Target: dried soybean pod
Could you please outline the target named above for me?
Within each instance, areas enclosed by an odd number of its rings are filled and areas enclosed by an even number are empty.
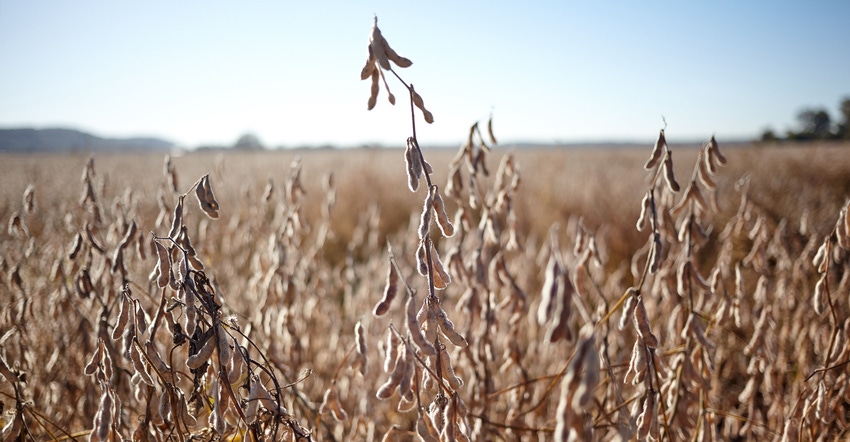
[[[386,56],[389,60],[394,62],[398,67],[402,68],[406,68],[412,66],[412,61],[398,54],[387,44],[385,39],[384,41],[385,43],[384,47]]]
[[[138,334],[143,334],[146,330],[148,325],[146,316],[145,312],[140,303],[138,299],[133,299],[134,311],[134,325]]]
[[[162,359],[157,350],[153,341],[147,341],[145,344],[145,355],[147,355],[147,360],[148,364],[156,370],[160,372],[166,372],[170,370],[168,366]]]
[[[378,68],[371,72],[371,83],[370,96],[368,100],[367,106],[367,110],[371,110],[376,106],[379,90],[380,76]]]
[[[554,312],[558,297],[558,293],[562,290],[559,284],[559,277],[561,270],[557,258],[553,251],[550,255],[546,270],[544,283],[541,292],[541,300],[537,314],[537,320],[539,325],[545,325],[549,320]]]
[[[157,254],[159,271],[159,275],[157,281],[158,288],[165,288],[169,283],[171,272],[171,263],[168,251],[160,242],[155,239],[153,239]]]
[[[673,170],[672,153],[668,150],[666,153],[663,166],[662,167],[664,175],[665,182],[667,183],[669,189],[674,193],[679,191],[680,187],[678,183],[675,179]]]
[[[259,397],[259,382],[254,380],[251,384],[249,392],[245,414],[245,419],[248,424],[254,423],[257,418],[259,409],[260,402]]]
[[[495,136],[494,137],[493,126],[493,117],[494,116],[490,115],[487,126],[488,134],[493,145],[498,144],[498,143]]]
[[[845,249],[850,249],[850,221],[848,221],[848,208],[844,207],[841,211],[837,222],[835,228],[836,236],[838,244]]]
[[[178,201],[174,209],[171,228],[168,236],[176,239],[180,232],[183,221],[183,201],[184,197],[182,195],[178,197]]]
[[[356,324],[354,329],[355,333],[356,352],[354,365],[364,377],[367,373],[368,367],[368,352],[366,341],[364,328],[359,320]]]
[[[96,349],[88,363],[83,370],[86,375],[92,375],[96,372],[102,358],[104,351],[103,345],[99,339],[97,349]],[[11,383],[11,379],[6,379],[9,380]],[[14,378],[14,376],[11,377]]]
[[[395,391],[397,390],[406,369],[407,361],[407,350],[405,346],[397,356],[396,364],[388,380],[377,389],[376,396],[379,399],[387,399],[392,396]]]
[[[191,369],[197,369],[212,356],[213,351],[216,347],[217,339],[213,336],[209,336],[206,341],[197,353],[188,357],[186,364]]]
[[[123,249],[133,240],[137,231],[137,226],[135,218],[131,223],[126,232],[124,236],[120,242],[118,248]]]
[[[655,440],[659,440],[659,432],[657,414],[657,393],[654,391],[650,391],[647,395],[642,412],[636,419],[636,423],[638,427],[638,437],[642,440],[650,436]]]
[[[433,123],[433,116],[424,106],[424,102],[422,98],[418,93],[413,90],[413,86],[411,84],[411,93],[412,91],[414,105],[422,111],[425,122],[429,124]]]
[[[845,236],[850,239],[850,201],[848,201],[847,205],[844,209],[845,214],[844,219],[844,226]],[[848,245],[847,248],[850,248],[850,245]],[[841,228],[840,225],[839,228]]]
[[[434,342],[438,335],[438,316],[436,310],[440,308],[438,303],[436,301],[432,301],[427,297],[417,314],[417,319],[421,325],[422,331],[427,342]]]
[[[332,384],[325,392],[324,398],[320,408],[320,414],[323,414],[326,410],[330,410],[334,418],[339,422],[343,422],[348,419],[347,413],[343,410],[339,401],[336,389],[336,385]]]
[[[230,362],[230,367],[227,374],[228,382],[234,384],[238,383],[242,380],[242,376],[245,374],[246,364],[243,356],[241,352],[237,350],[234,355]]]
[[[428,264],[426,260],[426,256],[425,241],[420,241],[417,250],[416,254],[417,264],[417,269],[421,276],[428,276]]]
[[[83,240],[81,233],[78,232],[75,237],[74,241],[71,247],[71,250],[68,256],[69,260],[75,260],[81,249]]]
[[[387,279],[383,297],[373,309],[373,314],[377,317],[382,316],[388,312],[391,304],[397,294],[398,276],[397,270],[394,265],[390,262],[389,270],[387,275]]]
[[[369,48],[369,54],[366,62],[360,73],[360,79],[365,80],[371,76],[373,72],[377,68],[375,64],[376,59],[372,53],[371,48]]]
[[[820,278],[816,284],[814,293],[813,300],[814,309],[817,315],[821,315],[825,312],[826,306],[826,299],[824,296],[824,294],[828,289],[826,285],[826,280],[827,274],[823,273]]]
[[[642,231],[644,227],[649,216],[651,216],[652,208],[652,192],[648,190],[645,195],[642,201],[641,206],[641,211],[637,222],[636,227],[638,231]]]
[[[441,306],[438,306],[437,317],[439,326],[441,331],[455,346],[462,347],[466,347],[468,344],[467,340],[461,335],[455,331],[454,324],[448,317],[446,313]]]
[[[196,195],[200,206],[206,215],[213,219],[219,218],[219,205],[212,190],[208,173],[201,178],[200,182],[196,187]]]
[[[451,237],[454,233],[454,228],[450,221],[446,211],[444,202],[436,185],[432,186],[435,195],[433,206],[436,215],[437,223],[444,237]]]
[[[431,210],[434,204],[434,192],[430,191],[429,192],[423,204],[423,209],[421,214],[419,227],[418,230],[419,239],[424,241],[428,237],[430,232],[431,216]]]
[[[709,154],[708,158],[717,165],[727,165],[727,159],[723,156],[719,150],[719,146],[714,136],[712,136],[709,142],[709,146],[708,150]]]
[[[397,363],[399,347],[402,343],[402,340],[394,333],[392,329],[388,329],[387,345],[383,368],[384,372],[389,373],[394,370],[395,366]]]
[[[152,417],[160,419],[160,425],[164,424],[167,421],[172,421],[172,415],[171,396],[169,391],[165,390],[159,394],[158,404],[156,413],[152,413]]]
[[[829,239],[828,236],[821,245],[817,251],[813,259],[813,264],[819,273],[823,273],[826,272],[829,261],[827,254],[827,250],[829,246]]]
[[[637,291],[634,287],[630,287],[627,291],[627,296],[624,302],[623,306],[621,310],[621,315],[618,325],[618,330],[624,330],[627,323],[633,313],[634,309],[634,305],[637,295]]]
[[[370,52],[377,60],[380,67],[387,70],[391,69],[386,53],[386,48],[388,45],[380,30],[377,25],[377,17],[375,17],[370,37],[370,44],[369,46]]]
[[[139,350],[136,342],[130,347],[130,357],[133,364],[134,370],[139,374],[141,378],[144,383],[150,386],[154,386],[153,380],[147,370],[146,363],[143,359]]]
[[[434,282],[434,288],[441,290],[445,289],[451,281],[451,277],[447,272],[437,252],[432,243],[430,243],[431,253],[431,266],[433,270]]]
[[[407,353],[407,347],[405,347],[405,357],[403,361],[404,363],[402,374],[398,387],[399,397],[413,397],[413,392],[412,387],[414,375],[416,370],[414,358],[412,355]]]
[[[415,141],[412,137],[408,137],[406,146],[405,153],[406,170],[408,177],[408,188],[413,192],[417,191],[419,184],[419,180],[422,173],[422,165],[419,153],[416,147]]]
[[[648,315],[644,304],[641,297],[638,297],[634,312],[634,321],[636,330],[647,346],[653,348],[657,348],[658,344],[657,338],[651,331]]]
[[[272,396],[268,390],[262,383],[258,381],[254,383],[258,385],[257,392],[257,396],[261,404],[269,411],[273,413],[277,414],[281,408]]]
[[[464,384],[463,380],[456,375],[451,362],[450,356],[445,347],[444,347],[441,353],[441,369],[443,378],[448,382],[450,387],[455,391],[461,388]]]
[[[146,254],[147,254],[145,245],[144,236],[143,232],[139,231],[137,240],[136,241],[136,249],[139,256],[142,260],[146,260]]]
[[[407,303],[407,328],[413,340],[425,354],[432,356],[437,354],[436,350],[433,345],[424,338],[417,318],[417,314],[415,306],[415,299],[413,296],[409,296]]]
[[[650,273],[654,274],[659,270],[663,259],[663,246],[660,239],[660,235],[656,233],[653,236],[653,244],[651,248],[651,252],[652,254],[650,262]]]
[[[122,336],[130,317],[131,303],[129,299],[126,295],[122,295],[122,301],[119,314],[118,320],[111,336],[113,340],[116,340]]]
[[[644,166],[645,170],[649,170],[655,167],[660,159],[666,145],[666,141],[664,133],[664,129],[661,130],[653,148],[650,158]]]
[[[219,360],[221,364],[227,364],[231,359],[232,354],[230,346],[228,342],[227,335],[222,326],[219,323],[216,327],[216,335],[218,342]]]

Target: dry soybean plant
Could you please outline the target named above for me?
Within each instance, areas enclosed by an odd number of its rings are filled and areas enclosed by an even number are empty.
[[[743,155],[710,139],[695,150],[676,149],[676,158],[695,158],[688,179],[675,166],[664,126],[646,161],[636,159],[634,169],[645,175],[643,199],[610,197],[621,205],[601,224],[582,217],[583,212],[537,206],[524,180],[551,180],[555,177],[522,175],[517,153],[506,152],[496,143],[492,120],[473,124],[453,160],[448,153],[444,186],[428,162],[416,134],[416,121],[434,122],[419,93],[396,72],[413,64],[391,48],[374,22],[362,78],[371,80],[370,109],[383,86],[394,104],[385,76],[390,73],[404,86],[410,99],[411,133],[404,150],[406,169],[385,179],[418,195],[408,223],[388,228],[386,213],[398,218],[399,207],[386,208],[356,180],[337,183],[344,170],[313,179],[305,158],[295,157],[283,175],[231,184],[238,157],[226,155],[209,167],[198,165],[202,154],[165,159],[161,174],[148,171],[125,190],[91,158],[82,166],[82,190],[54,195],[45,182],[31,182],[12,206],[0,210],[9,219],[0,233],[0,423],[2,440],[381,440],[390,441],[517,440],[813,441],[848,439],[850,399],[850,201],[834,204],[829,221],[791,217],[762,192],[764,175],[728,176]],[[526,230],[527,220],[545,210],[560,210],[564,217],[542,232]],[[183,170],[209,170],[183,192]],[[612,243],[623,230],[637,237],[634,248]],[[360,209],[338,212],[337,192]]]
[[[176,195],[177,175],[167,156],[165,171],[169,183],[160,192],[161,212],[155,226],[165,228],[167,192],[176,197],[167,236],[143,232],[134,216],[137,201],[128,194],[107,210],[102,205],[93,159],[88,160],[83,175],[83,195],[79,202],[83,223],[69,247],[55,262],[49,276],[56,289],[50,292],[51,303],[30,303],[21,277],[17,284],[23,295],[15,308],[4,311],[4,324],[14,325],[2,335],[5,342],[0,372],[14,386],[14,415],[3,430],[4,440],[32,440],[46,437],[93,441],[191,439],[312,440],[311,431],[303,427],[284,404],[290,386],[281,382],[279,368],[265,356],[267,348],[258,346],[242,329],[235,315],[228,312],[227,302],[215,281],[206,275],[204,262],[190,239],[185,202],[193,190],[199,207],[211,220],[220,218],[220,209],[207,173],[191,186],[190,192]],[[54,351],[47,363],[47,379],[39,377],[29,389],[24,365],[30,367],[39,350],[31,347],[51,332],[58,333],[48,345]],[[72,412],[82,405],[82,414],[92,416],[89,430],[70,434],[60,422],[76,422]],[[61,363],[74,354],[62,354],[63,347],[80,352],[79,343],[85,348],[93,344],[85,367]],[[156,263],[146,282],[133,278],[138,263],[152,257]],[[55,369],[66,379],[63,394],[80,391],[70,398],[56,395]],[[32,326],[34,318],[57,318],[57,329]],[[76,331],[65,321],[73,311],[82,318]],[[35,209],[30,188],[23,199],[30,214]],[[50,414],[39,409],[55,402]],[[91,377],[87,386],[78,376]],[[115,216],[115,222],[108,224],[106,218]]]
[[[413,410],[417,413],[415,434],[426,440],[454,439],[468,440],[470,431],[466,404],[458,393],[464,382],[454,371],[448,344],[460,349],[468,346],[468,342],[456,329],[436,292],[445,290],[452,281],[447,269],[440,258],[432,238],[432,225],[436,223],[442,236],[446,238],[455,235],[455,228],[449,219],[445,203],[438,187],[431,179],[432,167],[425,159],[416,134],[416,116],[414,107],[419,108],[426,123],[433,123],[433,115],[425,108],[422,97],[394,71],[391,62],[401,69],[413,65],[410,60],[397,54],[382,35],[375,18],[369,41],[367,62],[361,72],[361,79],[371,78],[371,92],[367,108],[372,109],[375,105],[381,80],[387,90],[390,102],[394,104],[395,100],[385,79],[384,71],[390,72],[409,90],[412,134],[406,141],[405,157],[408,187],[411,192],[418,191],[423,174],[427,188],[417,230],[416,267],[419,274],[427,279],[427,293],[417,301],[417,292],[401,275],[401,270],[389,246],[389,270],[383,299],[374,307],[373,312],[376,317],[384,316],[390,310],[392,301],[398,294],[401,280],[405,294],[405,326],[401,331],[393,325],[389,325],[384,370],[389,374],[389,378],[374,394],[381,400],[388,400],[398,391],[398,410],[404,412]],[[364,337],[361,330],[358,335],[358,353],[365,350]],[[396,427],[390,427],[384,437],[388,438],[398,431]]]

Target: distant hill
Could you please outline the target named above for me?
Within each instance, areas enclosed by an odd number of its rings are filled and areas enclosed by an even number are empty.
[[[121,139],[103,138],[73,129],[44,129],[19,128],[15,129],[0,129],[0,152],[92,152],[115,151],[168,151],[174,146],[172,142],[156,138],[131,138]]]

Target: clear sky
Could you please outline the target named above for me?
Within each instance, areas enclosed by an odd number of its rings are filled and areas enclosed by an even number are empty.
[[[254,133],[266,146],[401,144],[410,132],[408,105],[397,80],[387,79],[400,102],[390,107],[383,90],[375,110],[366,111],[370,83],[359,79],[374,14],[389,44],[415,64],[398,72],[420,92],[436,120],[432,125],[417,124],[420,143],[460,144],[471,124],[494,114],[494,129],[501,142],[652,141],[666,116],[668,140],[703,140],[716,133],[718,140],[756,137],[768,126],[781,133],[794,126],[799,109],[822,105],[836,119],[839,100],[850,95],[850,2],[846,1],[509,1],[189,1],[0,0],[0,127],[73,127],[106,137],[159,136],[187,146],[233,143],[242,133]]]

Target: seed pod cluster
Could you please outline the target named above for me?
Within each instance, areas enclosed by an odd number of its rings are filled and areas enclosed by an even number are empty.
[[[660,439],[657,411],[657,391],[649,391],[646,396],[641,412],[636,418],[636,424],[638,428],[638,438],[641,440],[646,440],[649,436],[654,440],[658,440]]]
[[[376,103],[379,90],[379,77],[383,77],[382,69],[387,70],[392,70],[390,62],[401,68],[407,68],[413,64],[410,60],[400,55],[390,46],[377,25],[377,17],[375,17],[370,35],[368,49],[368,56],[365,64],[361,71],[360,76],[361,80],[365,80],[370,77],[372,81],[372,87],[368,104],[368,109],[371,110]],[[391,104],[394,104],[394,97],[387,88],[389,95]]]

